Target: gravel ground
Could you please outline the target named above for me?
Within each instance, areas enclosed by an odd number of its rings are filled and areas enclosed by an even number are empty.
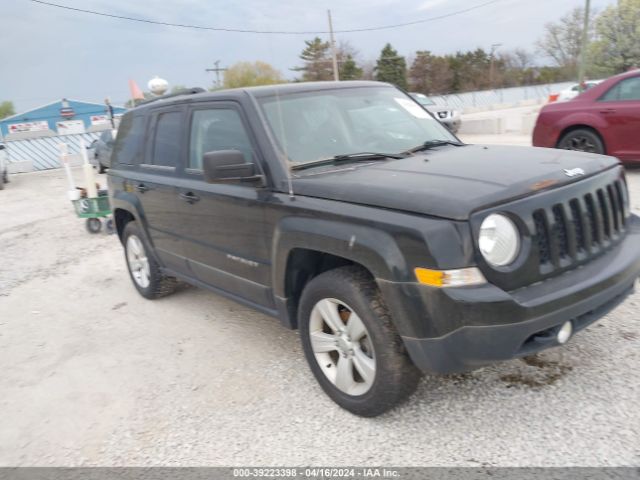
[[[0,212],[0,368],[0,466],[181,465],[306,465],[493,466],[640,465],[640,362],[639,293],[566,345],[526,360],[514,360],[463,375],[424,378],[416,394],[403,406],[377,419],[360,419],[340,409],[324,395],[306,367],[297,333],[283,329],[277,321],[211,293],[191,287],[159,301],[144,301],[130,284],[119,243],[114,236],[88,234],[66,200],[63,171],[16,175],[1,195]],[[640,213],[640,171],[629,172],[634,208]]]

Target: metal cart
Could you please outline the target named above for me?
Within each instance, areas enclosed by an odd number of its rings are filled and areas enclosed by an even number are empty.
[[[77,216],[86,219],[86,228],[89,233],[96,234],[102,229],[102,219],[105,219],[105,228],[107,233],[113,233],[114,230],[113,221],[111,217],[111,210],[107,190],[100,191],[98,197],[92,198],[81,198],[76,200],[72,200]]]

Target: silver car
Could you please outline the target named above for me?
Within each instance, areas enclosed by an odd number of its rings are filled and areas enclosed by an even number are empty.
[[[443,124],[451,131],[456,134],[459,129],[461,124],[461,116],[459,112],[449,107],[443,107],[439,106],[430,98],[426,95],[421,93],[410,93],[411,96],[426,109],[433,114],[435,118],[439,120]]]

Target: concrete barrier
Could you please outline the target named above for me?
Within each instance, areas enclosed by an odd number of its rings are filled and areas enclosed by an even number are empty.
[[[460,134],[497,134],[504,133],[505,129],[503,117],[497,117],[495,118],[467,119],[463,119],[460,130]]]
[[[538,112],[531,112],[533,113],[525,114],[522,118],[521,133],[525,135],[532,135],[538,116]]]

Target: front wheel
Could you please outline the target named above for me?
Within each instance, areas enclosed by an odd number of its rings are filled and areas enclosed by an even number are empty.
[[[100,232],[102,225],[101,220],[98,218],[88,218],[87,217],[85,226],[87,231],[92,234],[96,234]]]
[[[380,415],[404,400],[416,389],[420,374],[405,353],[402,342],[393,325],[387,308],[375,283],[369,274],[361,268],[348,266],[325,272],[310,281],[303,291],[299,311],[299,322],[302,345],[311,370],[323,389],[338,405],[355,414],[368,417]]]
[[[589,129],[576,129],[565,134],[558,143],[557,148],[571,150],[600,154],[604,154],[605,150],[604,145],[597,133]]]

